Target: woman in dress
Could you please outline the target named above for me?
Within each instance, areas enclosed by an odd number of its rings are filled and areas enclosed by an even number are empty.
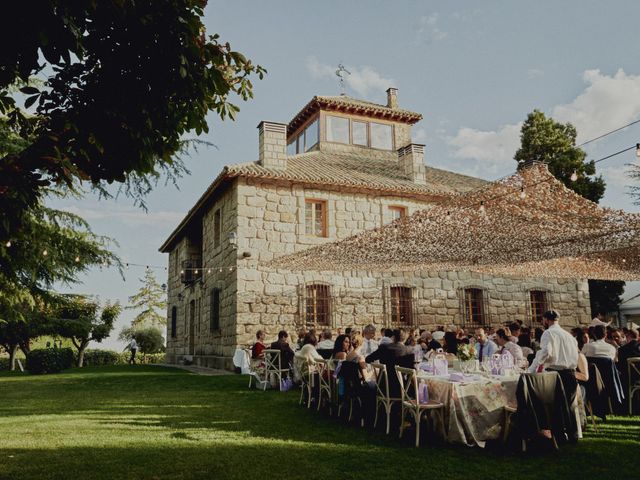
[[[346,360],[348,354],[351,349],[351,344],[350,337],[344,334],[340,334],[336,339],[334,346],[333,359],[341,361]]]

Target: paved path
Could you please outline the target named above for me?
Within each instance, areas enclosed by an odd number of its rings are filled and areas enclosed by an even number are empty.
[[[189,371],[197,374],[209,376],[230,375],[234,373],[224,370],[215,369],[192,365],[166,364],[154,364],[158,366],[177,368]]]

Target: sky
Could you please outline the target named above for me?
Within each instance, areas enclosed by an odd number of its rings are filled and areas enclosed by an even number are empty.
[[[147,198],[148,212],[134,206],[129,199],[100,200],[90,195],[80,200],[66,199],[54,205],[78,213],[88,220],[96,233],[112,237],[120,245],[115,249],[124,262],[155,266],[158,281],[165,283],[167,256],[157,250],[225,164],[257,160],[259,121],[287,122],[315,95],[337,95],[342,92],[335,71],[341,62],[351,73],[346,80],[347,95],[385,104],[387,87],[397,87],[399,106],[422,114],[424,118],[413,128],[413,142],[426,144],[425,160],[428,165],[492,180],[511,174],[516,166],[513,156],[518,147],[521,122],[535,108],[560,121],[573,123],[578,130],[578,144],[640,119],[640,51],[637,46],[640,2],[634,1],[405,1],[278,1],[210,1],[204,13],[208,34],[220,33],[221,39],[269,71],[264,80],[255,80],[254,98],[246,103],[234,98],[241,110],[236,121],[220,121],[213,113],[208,117],[210,132],[202,137],[216,146],[195,152],[185,161],[192,174],[179,180],[179,189],[161,182]],[[67,291],[92,294],[123,303],[139,289],[144,267],[130,267],[122,278],[115,269],[93,270]],[[601,205],[639,212],[628,192],[627,164],[638,162],[633,150],[597,165],[608,186]],[[590,159],[598,159],[640,142],[640,123],[584,147]],[[136,313],[125,309],[112,336],[102,344],[107,348],[123,348],[115,337]],[[628,294],[640,291],[638,285],[629,285]]]

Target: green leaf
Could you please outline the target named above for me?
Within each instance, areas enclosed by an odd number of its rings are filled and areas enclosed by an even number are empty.
[[[37,100],[40,96],[40,94],[38,94],[27,98],[24,105],[26,109],[27,109],[33,105]]]
[[[20,87],[20,92],[21,92],[28,95],[39,94],[40,92],[37,88],[30,86],[26,86],[21,88]]]

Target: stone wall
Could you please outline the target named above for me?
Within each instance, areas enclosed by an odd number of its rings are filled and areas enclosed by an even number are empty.
[[[487,312],[492,323],[496,325],[508,320],[521,320],[530,324],[529,290],[546,290],[549,304],[561,313],[565,326],[589,322],[589,298],[587,282],[583,280],[508,279],[466,272],[428,272],[388,274],[359,271],[333,273],[293,272],[266,268],[258,264],[283,254],[296,252],[314,245],[347,237],[362,230],[377,227],[391,220],[388,206],[405,206],[409,215],[418,209],[429,208],[429,204],[399,197],[321,190],[283,183],[278,185],[250,179],[238,179],[238,221],[239,251],[248,251],[252,256],[238,263],[238,280],[237,331],[239,344],[251,343],[258,328],[265,329],[270,339],[282,328],[293,330],[304,326],[303,303],[304,284],[323,283],[330,285],[332,301],[332,327],[344,327],[372,323],[380,327],[390,323],[388,292],[390,286],[401,285],[413,288],[415,325],[426,328],[447,324],[463,325],[461,298],[465,286],[486,289]],[[325,200],[328,208],[328,238],[308,237],[304,232],[304,214],[305,198]]]
[[[167,362],[174,363],[181,361],[185,356],[193,358],[196,364],[221,368],[230,368],[229,358],[233,355],[236,345],[236,281],[237,251],[231,244],[228,237],[230,232],[237,232],[238,219],[237,202],[237,190],[234,183],[230,183],[221,195],[213,200],[210,207],[199,221],[194,219],[193,223],[202,227],[201,238],[196,232],[183,238],[169,254],[168,281],[168,305]],[[187,285],[181,282],[181,262],[187,259],[190,254],[201,254],[203,260],[200,280]],[[211,331],[211,314],[212,292],[214,288],[220,289],[220,329]],[[221,210],[221,228],[219,245],[215,247],[214,232],[214,224],[215,212]],[[176,337],[171,338],[171,314],[173,306],[177,307]],[[194,344],[190,346],[191,309],[193,304],[194,310],[193,332]]]

